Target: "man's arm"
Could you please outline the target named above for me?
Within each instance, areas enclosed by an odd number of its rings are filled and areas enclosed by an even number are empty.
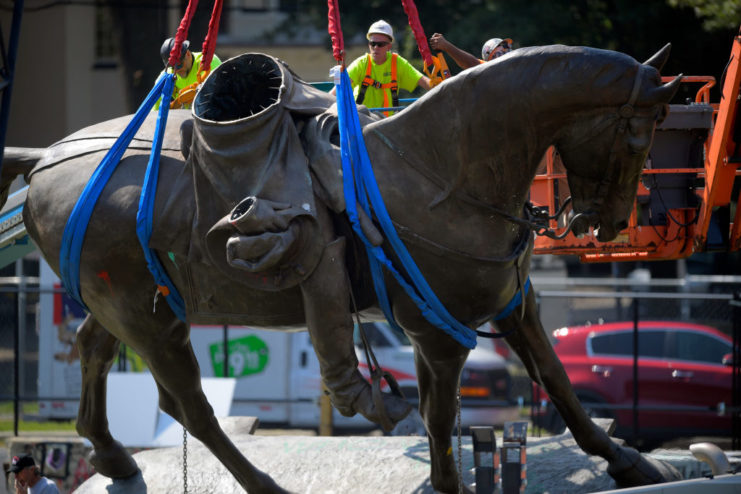
[[[431,49],[440,50],[446,53],[463,69],[467,69],[478,65],[482,62],[477,57],[467,52],[462,50],[445,39],[443,35],[439,33],[434,33],[429,40]]]
[[[365,73],[367,65],[363,62],[367,62],[367,55],[362,56],[357,58],[346,68],[346,72],[349,78],[353,89],[361,82]],[[336,89],[334,86],[329,92],[329,94],[334,95],[336,94]]]
[[[430,90],[431,86],[429,78],[423,75],[417,82],[418,86],[419,86],[425,90]]]

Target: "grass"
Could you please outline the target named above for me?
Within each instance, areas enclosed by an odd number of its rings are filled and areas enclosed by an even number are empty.
[[[20,435],[25,435],[39,433],[76,433],[75,426],[75,420],[45,420],[41,421],[37,420],[30,420],[23,417],[38,416],[39,407],[37,402],[27,402],[20,405],[20,419],[18,423],[18,431]],[[12,436],[14,429],[13,406],[13,402],[0,402],[0,447],[6,447],[7,437]]]
[[[44,421],[42,422],[25,420],[21,419],[18,424],[18,429],[19,433],[36,432],[75,432],[75,420],[59,421]],[[0,418],[0,431],[9,432],[13,432],[13,419]]]
[[[38,414],[39,410],[38,402],[27,402],[20,404],[20,411],[21,415],[26,414]],[[11,401],[4,402],[0,402],[0,418],[5,418],[3,417],[9,416],[12,418],[14,411],[14,403]]]

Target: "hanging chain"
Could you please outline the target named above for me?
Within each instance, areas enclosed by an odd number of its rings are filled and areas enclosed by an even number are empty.
[[[183,427],[183,490],[184,494],[188,494],[187,466],[187,431],[185,427]]]
[[[458,452],[458,473],[459,479],[458,490],[458,494],[462,494],[463,490],[463,481],[462,458],[462,445],[461,422],[461,399],[460,380],[460,376],[459,376],[456,399],[457,413],[457,430]]]

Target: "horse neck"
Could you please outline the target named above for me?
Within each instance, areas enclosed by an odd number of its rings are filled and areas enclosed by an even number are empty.
[[[475,85],[466,90],[471,85],[470,74],[465,79],[460,75],[446,82],[444,86],[435,88],[412,106],[400,114],[379,124],[378,128],[406,150],[416,154],[407,158],[448,184],[447,195],[463,193],[489,205],[516,215],[521,212],[538,165],[551,139],[545,138],[521,116],[529,110],[529,102],[524,99],[506,104],[483,104]]]
[[[388,135],[393,135],[398,143],[424,141],[412,147],[419,154],[418,161],[453,184],[453,188],[513,214],[520,212],[545,151],[577,122],[594,115],[595,109],[615,105],[626,100],[635,73],[632,69],[639,65],[627,55],[590,48],[555,46],[523,48],[497,60],[463,72],[435,88],[408,109],[386,122]]]

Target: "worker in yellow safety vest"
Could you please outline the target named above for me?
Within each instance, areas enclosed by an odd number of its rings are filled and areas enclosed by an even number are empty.
[[[509,38],[492,38],[486,41],[482,48],[482,59],[479,59],[473,55],[459,48],[449,41],[440,33],[434,33],[429,40],[430,47],[435,50],[439,50],[444,52],[453,58],[456,63],[463,69],[474,67],[478,65],[495,59],[511,51],[512,49],[513,40]]]
[[[173,91],[172,100],[175,101],[182,90],[195,84],[198,80],[198,74],[201,69],[201,62],[203,55],[201,52],[191,52],[189,49],[190,42],[186,39],[182,45],[181,57],[179,63],[172,69],[177,76]],[[175,38],[167,38],[161,47],[160,51],[160,55],[166,67],[170,58],[170,54],[175,42]],[[214,53],[211,63],[210,70],[213,70],[221,64],[220,60]],[[188,109],[191,107],[192,99],[190,101],[175,105],[175,108],[181,108]],[[158,111],[161,99],[158,100],[153,109]]]
[[[371,25],[366,36],[369,43],[369,53],[354,60],[347,68],[347,73],[352,83],[357,104],[363,104],[370,108],[386,108],[399,106],[398,98],[399,88],[411,92],[418,86],[426,90],[431,89],[430,80],[410,64],[406,59],[391,51],[394,38],[392,27],[385,20],[379,20]],[[392,115],[394,111],[385,111],[386,116]]]

